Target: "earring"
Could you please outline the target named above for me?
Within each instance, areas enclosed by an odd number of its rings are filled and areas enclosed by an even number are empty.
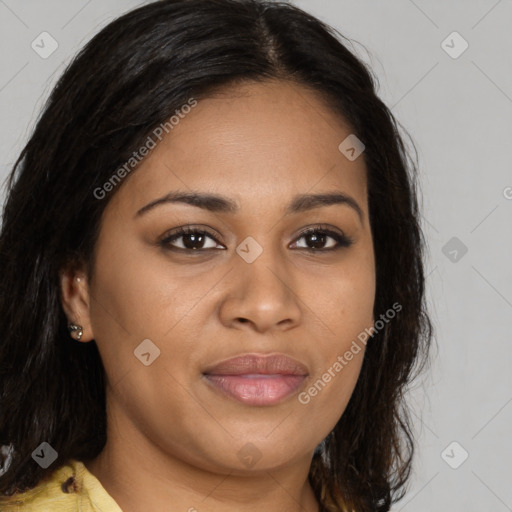
[[[82,326],[74,324],[69,324],[68,327],[70,334],[75,340],[80,341],[81,338],[83,334],[83,330]]]

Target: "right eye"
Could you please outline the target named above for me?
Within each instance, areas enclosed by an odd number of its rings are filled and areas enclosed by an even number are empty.
[[[159,243],[164,249],[182,252],[196,252],[210,250],[215,248],[215,243],[213,246],[205,247],[204,245],[208,238],[219,244],[212,233],[203,229],[196,229],[185,226],[176,229],[169,235],[162,239]],[[175,241],[182,238],[181,247],[175,246]]]

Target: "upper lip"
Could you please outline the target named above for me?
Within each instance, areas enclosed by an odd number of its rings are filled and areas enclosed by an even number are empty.
[[[308,375],[308,370],[306,366],[295,359],[283,354],[276,354],[266,355],[265,354],[246,354],[221,361],[220,363],[208,367],[203,373],[207,375],[232,375],[263,374],[300,375],[304,376]]]

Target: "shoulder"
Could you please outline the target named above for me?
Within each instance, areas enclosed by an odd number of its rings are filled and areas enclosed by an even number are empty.
[[[25,511],[27,512],[38,511],[42,512],[47,511],[64,512],[76,510],[76,495],[69,492],[66,486],[66,482],[76,476],[76,466],[74,461],[70,461],[54,471],[49,478],[42,480],[36,487],[21,493],[17,493],[11,496],[0,496],[0,510],[3,512]]]
[[[75,512],[79,510],[83,512],[122,512],[113,499],[105,490],[100,483],[86,468],[82,462],[75,460],[70,460],[52,473],[49,478],[44,479],[35,487],[22,493],[18,493],[11,496],[0,496],[0,511],[5,512]]]

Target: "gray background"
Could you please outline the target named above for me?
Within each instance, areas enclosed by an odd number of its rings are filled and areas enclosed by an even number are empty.
[[[337,28],[344,35],[356,41],[354,51],[373,68],[380,81],[379,94],[412,137],[419,151],[424,215],[423,225],[429,248],[427,267],[428,295],[438,348],[430,373],[417,382],[410,396],[419,444],[408,495],[392,510],[410,512],[441,510],[490,512],[512,511],[511,461],[512,391],[512,337],[510,333],[512,313],[512,179],[510,151],[512,140],[512,0],[445,1],[295,0],[295,4]],[[122,13],[142,3],[134,0],[23,0],[0,0],[0,178],[3,182],[35,122],[44,100],[71,56],[103,26]],[[44,30],[50,33],[60,45],[53,54],[44,60],[30,46]],[[464,44],[467,40],[468,48],[458,56]]]

